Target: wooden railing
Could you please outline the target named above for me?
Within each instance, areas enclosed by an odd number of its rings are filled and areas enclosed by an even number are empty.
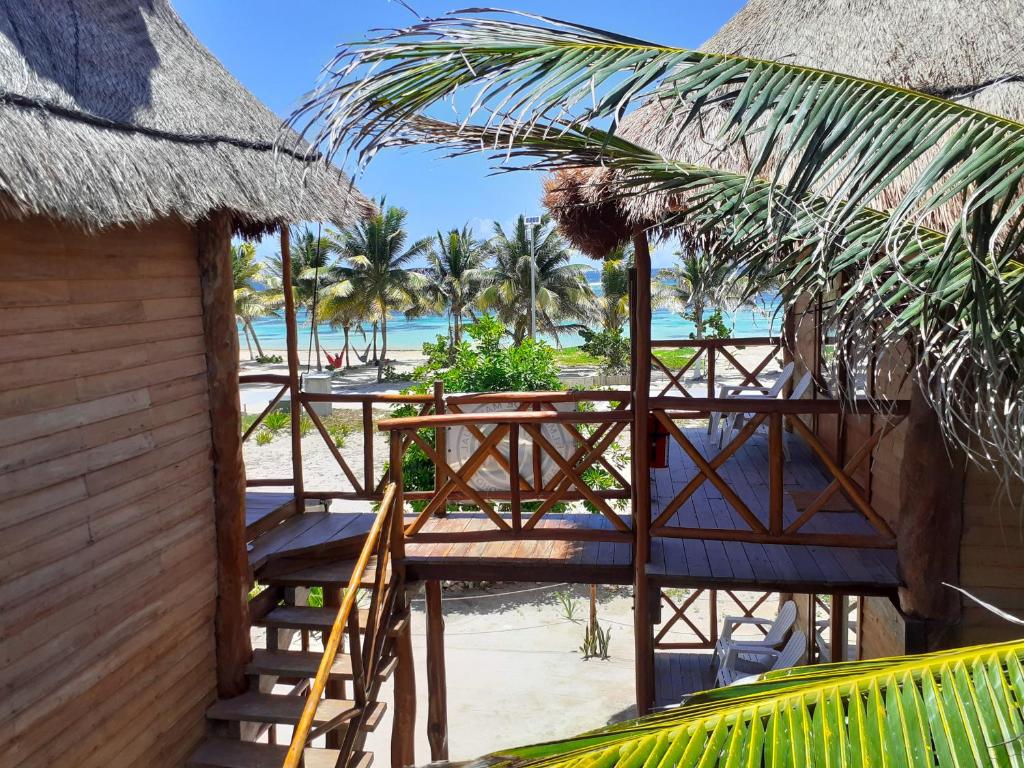
[[[242,443],[247,442],[263,423],[268,415],[275,409],[290,387],[290,380],[288,375],[282,374],[244,374],[239,377],[239,385],[252,384],[277,384],[279,388],[266,406],[244,432],[242,436]],[[285,486],[294,486],[294,477],[278,478],[252,478],[247,475],[246,482],[246,487]]]
[[[679,591],[663,589],[660,593],[660,609],[662,620],[655,626],[654,645],[655,650],[709,650],[715,647],[720,635],[722,619],[726,617],[758,618],[756,612],[777,594],[772,592],[756,593],[749,597],[733,590],[700,588]],[[760,625],[753,625],[749,636],[754,639],[767,633],[767,629]],[[693,639],[679,640],[679,631],[692,635]],[[696,610],[700,605],[706,599],[708,608],[703,611]],[[740,640],[746,635],[739,635]]]
[[[719,394],[718,387],[727,373],[725,369],[732,368],[733,377],[739,376],[737,384],[741,386],[763,386],[760,376],[776,356],[781,346],[781,339],[773,337],[672,340],[652,340],[651,345],[651,360],[652,372],[662,372],[668,379],[658,396],[675,395],[682,397],[699,397],[688,389],[684,382],[685,375],[692,370],[697,372],[703,364],[703,378],[695,383],[705,391],[707,398],[716,398]],[[657,354],[659,350],[688,349],[695,349],[695,354],[678,370],[668,366]],[[758,362],[749,368],[741,362],[735,352],[747,348],[758,348]]]
[[[404,554],[400,494],[393,483],[385,487],[379,510],[355,565],[330,632],[325,639],[323,655],[287,752],[283,768],[298,768],[302,761],[304,748],[316,738],[347,725],[337,766],[344,766],[356,745],[355,741],[377,692],[380,674],[390,655],[390,628],[404,586],[400,564]],[[346,713],[313,729],[313,722],[332,668],[346,636],[353,675],[352,688],[356,714]],[[373,585],[366,627],[361,631],[356,603],[359,590],[366,581],[370,562],[374,557]]]
[[[834,400],[798,400],[743,398],[729,399],[702,399],[686,397],[662,397],[651,399],[652,413],[657,422],[693,463],[697,471],[686,484],[658,513],[651,523],[651,536],[782,544],[895,548],[895,534],[882,516],[872,506],[868,493],[853,477],[854,472],[866,461],[880,441],[897,426],[909,410],[909,401],[860,401],[845,405],[845,409],[858,413],[874,413],[882,422],[842,466],[800,417],[817,414],[838,414],[844,410],[844,404]],[[796,516],[785,519],[783,427],[787,424],[801,438],[825,469],[830,481]],[[763,425],[768,429],[768,478],[766,499],[747,497],[755,507],[751,507],[718,471]],[[712,412],[727,414],[746,413],[747,421],[734,437],[714,456],[705,456],[675,422],[675,418],[705,417]],[[671,522],[674,516],[706,481],[714,487],[735,513],[738,525],[734,528],[682,526]],[[809,532],[804,528],[840,491],[871,526],[871,533],[842,532]]]
[[[630,499],[630,482],[606,454],[632,419],[625,394],[612,392],[549,392],[541,393],[492,393],[448,398],[447,414],[382,420],[378,428],[390,433],[392,468],[410,443],[416,445],[433,464],[436,478],[434,490],[405,492],[405,499],[427,501],[406,531],[407,538],[423,541],[488,541],[516,538],[628,541],[633,537],[630,522],[614,509],[609,501]],[[494,526],[489,530],[432,532],[422,530],[431,517],[456,503],[469,503],[479,508]],[[547,527],[540,523],[562,502],[584,501],[609,522],[611,528]],[[453,428],[459,428],[468,446],[460,466],[453,466],[443,446]],[[590,467],[599,467],[613,479],[614,488],[592,488],[583,476]],[[598,400],[611,403],[612,409],[603,411],[558,410],[556,405]],[[487,463],[502,480],[502,487],[480,482],[479,475]],[[496,405],[507,410],[476,413],[462,412],[470,405]],[[422,431],[433,430],[443,443],[432,445]],[[397,473],[392,469],[395,482],[401,482],[399,460]]]

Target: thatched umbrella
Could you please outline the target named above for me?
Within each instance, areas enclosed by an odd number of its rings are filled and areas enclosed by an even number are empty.
[[[941,96],[976,108],[1018,120],[1024,119],[1024,15],[1017,0],[751,0],[700,49],[706,51],[741,55],[836,71]],[[566,235],[584,252],[599,258],[630,237],[636,226],[651,226],[672,202],[656,195],[640,195],[611,200],[614,176],[605,169],[562,171],[547,181],[545,200]],[[621,137],[675,160],[745,173],[749,168],[752,148],[743,142],[726,146],[715,142],[729,108],[710,106],[684,131],[666,123],[666,109],[652,101],[625,118],[617,131]],[[944,226],[956,212],[947,210],[944,217],[930,223]],[[683,120],[686,111],[677,110],[675,120]],[[885,205],[901,191],[894,187]]]
[[[0,6],[0,200],[0,210],[7,215],[45,215],[95,228],[176,215],[191,223],[218,209],[232,211],[237,230],[250,234],[302,220],[329,220],[343,226],[370,211],[370,205],[343,174],[312,157],[294,132],[281,133],[282,121],[242,86],[190,32],[165,0],[6,0]]]

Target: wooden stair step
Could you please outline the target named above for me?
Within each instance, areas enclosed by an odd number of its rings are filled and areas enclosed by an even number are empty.
[[[258,674],[275,675],[281,677],[297,677],[314,678],[319,668],[322,653],[313,651],[267,650],[254,650],[252,660],[246,667],[246,674]],[[347,680],[353,677],[351,657],[347,654],[337,654],[330,673],[330,678]],[[395,660],[392,656],[378,673],[378,680],[382,682],[393,672]]]
[[[218,699],[207,711],[207,717],[212,720],[256,722],[294,725],[298,723],[306,701],[306,696],[282,695],[248,692],[230,699]],[[314,724],[322,724],[339,717],[343,718],[342,722],[350,720],[358,715],[360,710],[354,701],[335,699],[321,699],[314,718]]]
[[[269,563],[260,573],[258,578],[260,582],[270,585],[286,587],[300,587],[317,586],[333,588],[347,588],[355,566],[356,560],[342,560],[302,567],[287,560]],[[376,569],[376,558],[373,557],[360,583],[365,588],[375,587]]]
[[[332,628],[338,609],[334,607],[317,608],[305,606],[278,606],[253,623],[268,628],[309,630],[329,632]],[[395,634],[405,627],[408,617],[404,615],[394,619],[388,632]],[[369,610],[358,610],[359,629],[364,631],[369,621]]]
[[[219,738],[211,738],[202,743],[191,756],[187,764],[191,768],[281,768],[289,746],[250,742]],[[339,750],[314,748],[306,748],[303,755],[303,765],[307,768],[334,768],[341,754]],[[373,760],[373,754],[369,752],[354,752],[347,763],[347,768],[370,768]]]

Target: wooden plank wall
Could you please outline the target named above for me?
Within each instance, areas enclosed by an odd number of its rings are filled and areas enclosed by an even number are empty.
[[[983,599],[1017,616],[1024,616],[1024,557],[1021,552],[1024,542],[1024,519],[1021,508],[1021,500],[1024,496],[1024,483],[1016,482],[1005,484],[995,473],[971,464],[967,470],[964,488],[964,515],[960,554],[960,585]],[[963,616],[952,643],[964,645],[1003,641],[1022,637],[1021,628],[1006,621],[966,599],[963,604]]]
[[[90,234],[37,219],[21,222],[0,220],[0,765],[177,766],[204,733],[204,712],[215,693],[213,618],[216,584],[209,411],[195,233],[187,225],[170,221],[144,227]]]

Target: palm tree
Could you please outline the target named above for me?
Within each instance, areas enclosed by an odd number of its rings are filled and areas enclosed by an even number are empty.
[[[909,765],[945,766],[1018,765],[1022,760],[1024,725],[1024,640],[906,657],[791,668],[765,674],[754,682],[696,694],[679,707],[570,738],[524,748],[504,750],[474,763],[495,768],[551,768],[572,765],[626,766],[843,765],[858,766]]]
[[[1019,328],[1024,327],[1024,193],[1020,171],[1024,124],[939,97],[810,67],[654,44],[564,22],[471,14],[427,21],[405,31],[341,51],[323,92],[296,115],[324,116],[318,138],[335,149],[352,141],[363,158],[396,141],[442,144],[467,154],[496,147],[501,157],[540,170],[604,166],[613,173],[605,199],[657,191],[676,203],[648,207],[660,229],[671,231],[682,226],[716,232],[731,246],[723,257],[753,281],[780,279],[783,306],[792,306],[801,294],[821,294],[843,276],[845,286],[823,320],[836,331],[838,352],[853,368],[871,338],[883,349],[907,344],[916,349],[918,388],[930,401],[950,441],[986,463],[995,457],[1016,474],[1024,477],[1024,342]],[[618,120],[636,99],[657,99],[667,132],[693,125],[710,108],[725,116],[722,143],[744,142],[749,164],[744,174],[679,162],[614,136]],[[482,89],[458,124],[428,119],[425,110],[471,85]],[[594,128],[601,119],[610,121],[611,132]]]
[[[704,315],[706,309],[717,309],[729,298],[738,295],[735,289],[739,279],[731,274],[727,264],[704,255],[680,251],[676,253],[680,261],[678,265],[662,269],[659,273],[659,281],[670,302],[683,317],[695,323],[695,339],[703,339],[706,325]]]
[[[586,281],[584,267],[570,263],[570,251],[547,215],[535,229],[536,244],[535,249],[536,274],[535,279],[537,330],[558,339],[559,323],[569,320],[581,320],[590,316],[595,296]],[[521,343],[529,331],[531,312],[531,237],[522,214],[516,221],[511,236],[505,232],[500,223],[495,222],[493,236],[486,246],[488,254],[496,261],[488,271],[484,279],[485,286],[480,299],[481,308],[495,311],[498,317],[510,330],[514,343]]]
[[[473,308],[477,303],[481,293],[486,252],[474,238],[467,224],[461,230],[453,229],[445,233],[437,232],[436,247],[429,253],[429,271],[427,275],[426,305],[432,309],[446,311],[449,317],[450,333],[453,344],[461,342],[463,320],[466,315],[473,319]]]
[[[406,247],[408,236],[405,226],[407,212],[403,209],[386,205],[386,200],[381,198],[375,215],[340,233],[334,240],[334,246],[341,257],[341,262],[332,268],[332,280],[351,280],[353,294],[366,308],[368,316],[381,325],[381,351],[378,361],[378,382],[382,377],[387,348],[387,323],[389,314],[414,307],[418,300],[417,292],[423,290],[424,280],[408,268],[417,257],[425,255],[430,248],[431,238],[423,238]]]
[[[601,295],[595,298],[595,304],[604,330],[612,331],[621,329],[629,317],[629,271],[632,267],[634,258],[632,245],[626,245],[605,256],[601,271]]]
[[[365,302],[361,296],[354,294],[351,281],[347,280],[330,281],[322,290],[317,312],[317,321],[327,323],[333,328],[342,330],[344,342],[340,357],[344,360],[345,368],[351,367],[351,352],[350,335],[353,328],[362,331],[364,341],[366,335],[362,328],[362,323],[368,318],[368,310]]]
[[[263,357],[264,353],[253,324],[253,320],[273,314],[272,303],[265,291],[257,287],[257,282],[261,275],[262,267],[256,260],[256,250],[252,243],[243,242],[237,245],[231,244],[231,251],[235,307],[235,313],[242,326],[250,357],[252,359],[252,343],[255,343],[258,357]]]
[[[291,272],[290,281],[297,310],[304,310],[310,322],[311,344],[315,351],[317,370],[322,371],[322,365],[318,326],[315,316],[318,312],[317,307],[324,289],[332,280],[329,268],[334,245],[331,239],[321,233],[315,234],[310,227],[293,228],[291,235]],[[265,273],[267,284],[275,290],[272,300],[277,307],[284,304],[283,283],[283,267],[281,257],[278,253],[268,260],[268,267]]]

